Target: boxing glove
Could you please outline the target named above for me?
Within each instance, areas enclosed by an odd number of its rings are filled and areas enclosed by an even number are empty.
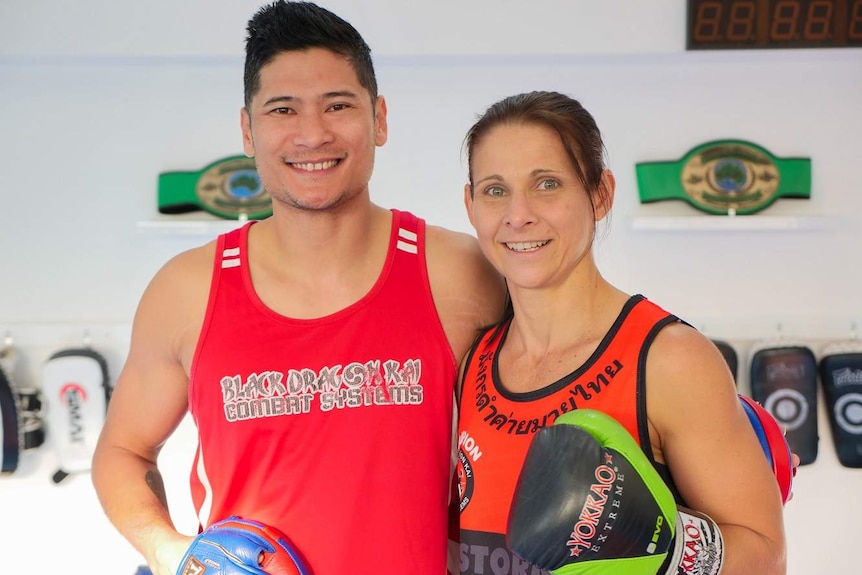
[[[284,534],[276,528],[254,521],[242,519],[234,516],[213,524],[202,532],[195,538],[186,552],[177,571],[177,575],[270,575],[310,575],[309,571],[298,553]]]
[[[792,492],[792,483],[794,474],[791,449],[779,425],[769,412],[753,399],[740,394],[739,399],[757,437],[776,478],[783,503],[788,501]]]
[[[723,562],[723,541],[717,525],[707,516],[676,505],[673,495],[627,430],[609,415],[594,410],[580,409],[561,415],[553,425],[542,429],[533,438],[517,483],[507,524],[507,545],[519,557],[557,575],[607,575],[616,573],[630,575],[718,575]]]

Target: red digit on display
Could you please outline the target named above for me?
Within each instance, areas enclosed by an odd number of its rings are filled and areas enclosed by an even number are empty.
[[[853,5],[849,21],[848,30],[848,38],[855,40],[862,40],[862,0],[856,0]]]
[[[722,11],[722,3],[718,1],[704,1],[698,7],[693,34],[694,38],[697,42],[713,42],[721,39],[719,32],[719,23],[721,19]]]
[[[805,26],[803,32],[803,38],[806,40],[818,41],[827,39],[831,37],[831,30],[833,3],[829,1],[824,1],[812,1],[808,9]]]
[[[788,41],[793,40],[796,34],[800,9],[799,0],[784,0],[776,3],[773,14],[773,19],[770,34],[772,39],[778,41]]]
[[[733,4],[730,13],[729,21],[727,29],[727,36],[728,40],[736,42],[742,42],[750,40],[752,38],[754,27],[754,20],[756,12],[754,1],[740,1]]]

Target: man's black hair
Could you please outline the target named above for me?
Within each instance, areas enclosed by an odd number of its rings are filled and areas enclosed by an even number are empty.
[[[279,0],[261,8],[248,22],[244,74],[244,93],[245,105],[249,108],[252,98],[260,89],[260,69],[282,52],[307,50],[313,48],[324,48],[347,59],[354,68],[359,82],[369,92],[373,105],[377,98],[377,84],[369,46],[353,26],[332,12],[313,3]]]

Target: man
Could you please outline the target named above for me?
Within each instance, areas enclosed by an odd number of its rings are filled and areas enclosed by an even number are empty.
[[[376,148],[387,140],[386,105],[377,88],[368,46],[348,22],[313,4],[279,1],[260,10],[249,22],[245,70],[245,105],[241,112],[243,143],[273,201],[273,216],[173,258],[156,274],[142,297],[134,320],[130,352],[117,384],[93,463],[93,480],[105,512],[122,534],[143,554],[155,575],[173,575],[193,538],[173,529],[157,464],[159,450],[189,409],[198,428],[199,440],[191,480],[193,500],[203,529],[233,514],[271,525],[287,534],[313,573],[442,573],[446,567],[447,508],[451,481],[453,390],[458,363],[480,327],[498,319],[504,296],[503,284],[469,236],[429,226],[409,214],[373,205],[368,188]]]

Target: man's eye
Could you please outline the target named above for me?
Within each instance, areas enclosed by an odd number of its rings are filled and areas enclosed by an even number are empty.
[[[279,107],[274,109],[273,108],[272,113],[280,115],[289,114],[293,113],[293,110],[287,107]]]
[[[554,190],[559,187],[559,183],[556,180],[549,179],[543,180],[540,184],[540,188],[543,190]]]
[[[348,104],[338,103],[340,104],[335,104],[330,107],[330,110],[334,111],[338,111],[343,110],[348,108]]]

